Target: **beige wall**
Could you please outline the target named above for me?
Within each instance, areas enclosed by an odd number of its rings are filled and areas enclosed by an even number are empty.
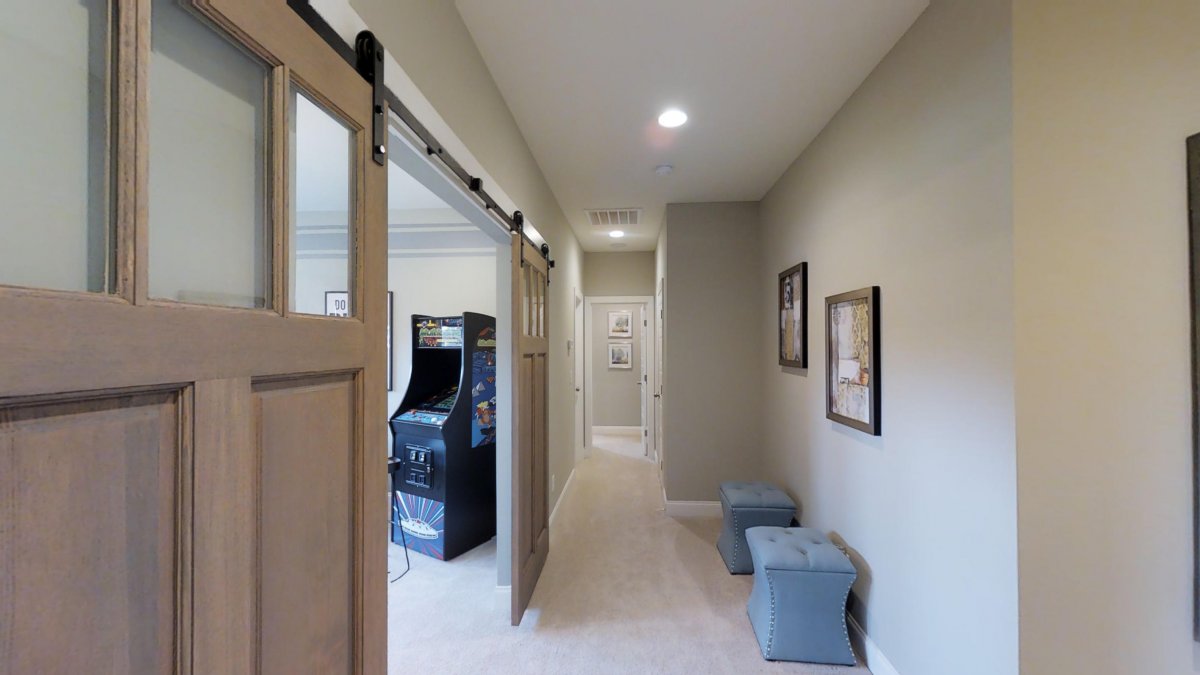
[[[664,252],[669,297],[665,320],[665,378],[664,408],[665,440],[663,476],[667,498],[674,501],[715,501],[720,481],[761,478],[761,435],[760,412],[763,401],[757,345],[763,318],[752,299],[760,292],[758,203],[668,204],[664,225],[671,242]]]
[[[1024,674],[1198,673],[1192,638],[1192,516],[1187,221],[1185,137],[1200,131],[1200,5],[1190,0],[1113,0],[1098,3],[1055,0],[1016,0],[1014,14],[1014,198],[1016,277],[1016,369],[1020,555],[1021,663]]]
[[[596,303],[591,305],[592,313],[588,320],[588,340],[592,363],[592,380],[587,392],[592,398],[592,417],[589,423],[594,427],[640,427],[642,423],[641,392],[638,383],[641,377],[641,360],[643,356],[642,339],[644,331],[642,324],[642,304],[620,304]],[[608,312],[626,311],[631,314],[632,338],[610,338],[608,334]],[[610,342],[621,342],[632,343],[632,368],[626,369],[609,367],[608,346]]]
[[[530,220],[551,247],[557,266],[552,270],[548,307],[550,323],[550,470],[554,487],[550,496],[551,505],[556,503],[574,466],[572,361],[566,349],[571,334],[573,315],[572,288],[582,288],[582,252],[558,204],[452,2],[420,0],[350,0],[354,7],[453,131]],[[507,556],[499,556],[501,584],[507,577]],[[505,264],[506,255],[497,264]]]
[[[936,0],[762,201],[762,266],[754,268],[760,340],[756,365],[763,378],[765,472],[800,501],[803,524],[829,532],[846,542],[859,571],[851,611],[899,673],[930,675],[1010,675],[1017,670],[1018,642],[1013,355],[1010,69],[1010,9],[1007,0]],[[882,437],[873,437],[825,419],[824,297],[872,285],[881,286]],[[785,369],[777,364],[777,273],[801,261],[809,262],[809,370]]]
[[[650,296],[655,294],[655,253],[651,251],[646,252],[600,253],[588,252],[583,255],[583,293],[589,296]]]
[[[408,387],[412,364],[412,314],[422,314],[436,316],[460,315],[464,312],[474,312],[496,317],[496,255],[426,256],[418,255],[389,257],[388,286],[393,293],[394,378],[395,389],[388,396],[389,415],[396,411]],[[450,283],[431,285],[427,283],[431,279],[454,280]]]

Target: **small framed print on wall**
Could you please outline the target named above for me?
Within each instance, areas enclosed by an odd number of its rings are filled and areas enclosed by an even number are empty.
[[[880,412],[881,405],[880,374],[879,287],[870,287],[826,298],[827,418],[875,436],[881,435]]]
[[[808,368],[807,283],[807,263],[803,262],[779,274],[779,365],[797,368]]]
[[[632,342],[611,342],[608,344],[609,366],[612,369],[632,369]]]
[[[345,318],[350,316],[349,299],[349,293],[346,291],[325,291],[325,315],[328,316]]]
[[[633,334],[632,321],[632,312],[627,310],[608,311],[608,336],[620,338],[632,338]]]

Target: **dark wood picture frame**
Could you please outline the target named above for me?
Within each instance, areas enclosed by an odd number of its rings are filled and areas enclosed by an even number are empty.
[[[802,262],[778,274],[777,290],[779,315],[778,336],[778,362],[780,366],[808,369],[808,295],[807,262]],[[792,312],[799,312],[800,349],[798,354],[793,354],[799,358],[788,359],[786,350],[789,334],[784,317],[786,297],[785,284],[790,284],[791,290]],[[796,331],[794,324],[791,330]]]
[[[1186,148],[1188,180],[1189,228],[1189,261],[1190,283],[1192,395],[1191,405],[1192,415],[1193,507],[1193,636],[1195,641],[1200,642],[1200,133],[1187,138]]]
[[[881,435],[881,397],[880,320],[879,309],[880,287],[875,286],[827,297],[825,303],[826,395],[826,417],[831,420],[875,436]],[[835,412],[833,403],[836,397],[837,387],[836,381],[840,377],[838,352],[834,349],[832,310],[836,305],[865,299],[867,306],[869,364],[866,370],[867,376],[869,419],[864,421]]]

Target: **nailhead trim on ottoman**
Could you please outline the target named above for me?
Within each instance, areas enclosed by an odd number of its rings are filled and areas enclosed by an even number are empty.
[[[753,562],[745,542],[745,530],[751,527],[769,525],[786,527],[790,525],[795,514],[795,504],[787,494],[775,486],[762,482],[730,482],[720,484],[720,495],[724,521],[722,531],[716,545],[731,574],[750,574],[753,570]]]
[[[849,638],[846,620],[846,602],[857,574],[850,560],[819,531],[806,528],[756,527],[746,530],[747,547],[754,561],[754,585],[747,606],[747,613],[765,659],[854,665],[855,657]]]

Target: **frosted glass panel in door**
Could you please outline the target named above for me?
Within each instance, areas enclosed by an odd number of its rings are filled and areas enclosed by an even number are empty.
[[[179,5],[177,0],[154,0],[152,7],[152,49],[149,85],[150,108],[149,181],[149,296],[156,298],[206,304],[258,308],[270,305],[271,251],[266,182],[268,124],[267,68]]]
[[[355,207],[354,190],[354,133],[339,120],[293,86],[289,107],[291,211],[289,245],[291,277],[290,310],[296,313],[353,316],[353,267]]]
[[[0,18],[0,100],[0,284],[64,290],[104,292],[111,289],[113,251],[109,159],[111,95],[110,59],[111,11],[104,0],[43,0],[25,3],[4,3]]]

